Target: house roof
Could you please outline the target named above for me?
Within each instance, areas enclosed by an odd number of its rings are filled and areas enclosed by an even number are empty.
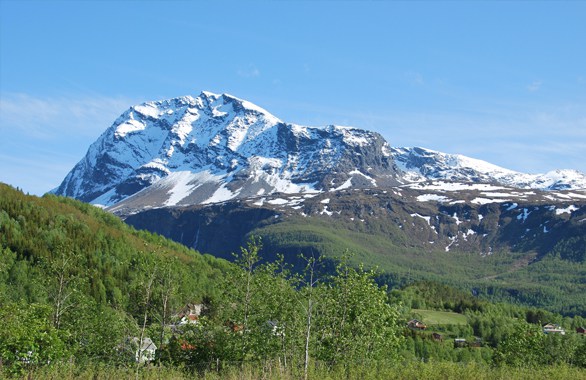
[[[152,350],[156,350],[157,348],[153,341],[148,337],[144,337],[141,344],[140,349],[142,351]],[[138,345],[139,341],[139,337],[135,337],[131,340]]]
[[[558,329],[562,327],[561,326],[557,324],[550,323],[546,323],[548,324],[543,325],[543,328],[554,328]]]

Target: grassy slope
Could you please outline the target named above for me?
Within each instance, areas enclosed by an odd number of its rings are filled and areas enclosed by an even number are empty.
[[[464,325],[468,324],[466,316],[458,313],[432,310],[414,309],[411,311],[416,314],[421,316],[423,322],[428,325]]]

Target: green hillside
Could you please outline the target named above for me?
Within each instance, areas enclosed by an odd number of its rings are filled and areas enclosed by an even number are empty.
[[[228,264],[209,255],[204,256],[181,245],[147,232],[134,230],[114,216],[95,207],[75,200],[49,195],[40,198],[25,195],[8,186],[0,184],[0,241],[2,252],[2,265],[0,273],[0,282],[3,298],[13,301],[47,302],[51,297],[56,276],[63,275],[71,282],[79,293],[90,295],[95,302],[107,304],[122,310],[137,311],[137,289],[150,273],[166,271],[181,279],[181,286],[177,294],[178,302],[200,299],[213,291],[213,280],[227,268]]]
[[[419,280],[427,280],[450,285],[489,300],[511,302],[544,308],[567,315],[577,315],[586,316],[586,261],[570,260],[554,253],[540,257],[534,251],[524,252],[498,251],[488,255],[481,255],[476,251],[453,250],[446,252],[443,248],[427,250],[412,246],[400,229],[387,226],[381,221],[368,220],[359,224],[331,218],[307,218],[291,217],[280,222],[255,229],[251,234],[261,236],[267,252],[279,252],[285,254],[293,263],[298,253],[321,255],[335,260],[348,252],[352,252],[351,261],[355,264],[363,263],[367,267],[376,267],[382,273],[379,280],[391,286],[403,286]],[[570,244],[577,239],[570,238],[557,245]],[[580,256],[580,246],[576,246],[576,255]]]
[[[130,336],[138,336],[141,326],[166,323],[171,315],[187,302],[201,302],[204,297],[214,297],[218,278],[222,278],[232,265],[208,255],[202,255],[181,245],[147,232],[137,231],[125,224],[116,217],[93,206],[74,200],[48,195],[40,198],[26,195],[4,184],[0,184],[0,318],[3,327],[0,333],[0,355],[4,364],[21,365],[28,363],[53,361],[70,354],[80,362],[98,360],[116,361],[121,355],[116,351],[118,343]]]
[[[132,229],[114,216],[92,206],[66,198],[29,196],[8,186],[0,184],[0,377],[33,378],[191,378],[198,375],[224,377],[248,367],[250,378],[339,378],[355,378],[368,369],[378,368],[362,378],[398,378],[405,363],[428,363],[419,369],[432,373],[440,365],[455,373],[449,362],[465,365],[518,369],[529,363],[540,373],[548,373],[546,365],[556,365],[574,378],[585,366],[586,341],[574,329],[584,325],[584,317],[565,318],[555,313],[508,304],[492,304],[464,291],[432,281],[413,282],[419,277],[446,280],[448,272],[454,271],[453,283],[462,278],[473,284],[473,276],[486,276],[485,281],[512,281],[495,270],[507,256],[482,258],[459,253],[460,270],[450,255],[435,254],[433,264],[426,264],[429,253],[419,253],[413,248],[392,246],[380,235],[319,223],[279,223],[262,230],[266,241],[263,257],[257,240],[251,242],[240,252],[235,264],[199,253],[156,235]],[[311,251],[342,260],[326,270],[318,263],[305,266],[301,276],[281,261],[275,259],[274,246],[288,249],[288,254]],[[137,350],[131,339],[149,336],[158,348],[151,364],[142,365],[136,361]],[[205,310],[196,324],[179,324],[178,311],[188,303],[205,303]],[[387,282],[411,284],[390,290],[375,283],[375,272],[361,268],[362,261],[369,267],[377,265],[395,273],[386,277]],[[558,323],[569,332],[565,337],[544,335],[539,325],[545,322]],[[426,332],[408,329],[407,322],[416,316],[431,326]],[[471,343],[481,341],[481,346],[457,347],[451,341],[457,336]],[[432,331],[442,333],[440,342],[432,337]],[[544,279],[537,271],[534,278]],[[518,341],[521,346],[506,345]],[[306,257],[305,265],[314,262]]]

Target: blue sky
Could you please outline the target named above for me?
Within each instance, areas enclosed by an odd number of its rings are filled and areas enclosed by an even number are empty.
[[[70,169],[83,157],[90,144],[127,108],[138,103],[209,91],[232,94],[261,106],[286,122],[310,125],[341,124],[379,131],[394,146],[417,146],[479,158],[510,169],[533,173],[565,168],[586,170],[586,2],[438,1],[271,1],[254,2],[196,1],[28,1],[0,0],[0,180],[38,195],[58,185]]]

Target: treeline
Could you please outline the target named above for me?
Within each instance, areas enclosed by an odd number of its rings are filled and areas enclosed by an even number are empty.
[[[306,376],[312,362],[319,361],[332,366],[377,361],[396,362],[399,358],[403,341],[399,319],[399,308],[389,302],[387,289],[378,286],[374,280],[374,272],[353,268],[343,262],[338,264],[334,274],[324,274],[319,269],[319,262],[309,257],[303,274],[291,273],[282,260],[262,263],[258,253],[261,246],[259,241],[253,240],[243,249],[236,261],[237,269],[218,284],[221,293],[207,305],[208,309],[196,323],[181,327],[182,334],[173,336],[160,354],[161,361],[190,368],[197,368],[204,363],[225,362],[279,362],[282,367],[300,370]]]

